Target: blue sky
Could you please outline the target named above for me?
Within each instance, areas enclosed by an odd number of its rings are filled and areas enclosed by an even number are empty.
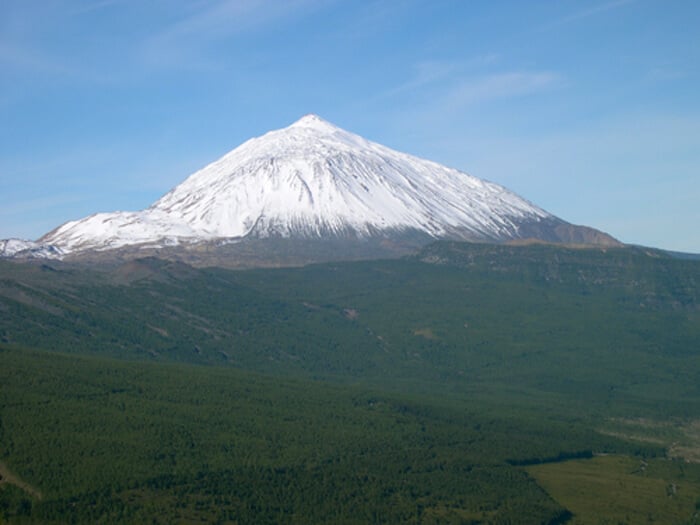
[[[36,238],[62,223],[100,211],[141,210],[193,172],[253,136],[288,125],[307,113],[316,113],[339,126],[396,149],[434,160],[501,184],[568,221],[597,227],[627,242],[700,253],[700,2],[693,0],[492,0],[352,0],[0,0],[0,237]]]

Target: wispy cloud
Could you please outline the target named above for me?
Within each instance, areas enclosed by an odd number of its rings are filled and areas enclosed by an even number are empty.
[[[560,18],[548,25],[548,27],[553,27],[562,25],[577,21],[604,13],[636,2],[638,0],[615,0],[606,3],[595,5]]]
[[[152,36],[146,42],[143,50],[144,56],[151,65],[191,69],[212,68],[218,64],[204,52],[211,44],[243,33],[252,31],[278,21],[302,15],[328,2],[330,0],[287,0],[283,2],[272,0],[218,0],[207,4],[202,8],[193,10],[185,17]]]
[[[497,114],[505,107],[515,108],[522,104],[521,98],[536,97],[567,87],[567,79],[557,72],[544,70],[516,70],[504,68],[500,57],[490,54],[483,67],[465,68],[449,63],[440,63],[421,68],[414,78],[379,97],[366,101],[362,111],[368,111],[367,104],[373,113],[382,112],[387,125],[404,138],[404,148],[420,155],[429,155],[431,147],[426,147],[434,134],[424,131],[438,128],[459,130],[467,118],[489,106],[488,111],[495,109]],[[445,143],[446,137],[441,137],[440,142]],[[462,145],[455,145],[455,149],[461,149]],[[499,66],[500,71],[491,71]]]
[[[108,8],[111,8],[130,1],[131,0],[90,0],[74,8],[71,14],[80,15]]]
[[[421,61],[413,65],[410,77],[403,83],[387,91],[381,96],[393,96],[399,94],[413,91],[431,85],[438,83],[450,82],[477,67],[481,67],[495,63],[499,59],[497,54],[492,53],[490,54],[482,55],[469,60],[454,61],[444,60],[431,60]]]
[[[383,96],[392,96],[412,91],[433,83],[447,79],[453,76],[461,67],[459,63],[444,61],[425,61],[417,63],[413,67],[413,75],[405,82],[387,91]]]
[[[420,118],[430,122],[435,122],[445,118],[449,119],[470,107],[496,100],[502,100],[531,95],[555,89],[566,84],[564,78],[557,73],[549,71],[509,71],[485,74],[466,74],[453,64],[433,64],[422,69],[421,73],[408,82],[398,86],[383,95],[384,99],[397,95],[410,94],[413,104],[412,118]]]
[[[444,99],[444,103],[451,108],[460,108],[496,99],[509,98],[537,93],[557,86],[562,84],[562,78],[557,73],[546,72],[509,72],[464,79],[451,89]]]

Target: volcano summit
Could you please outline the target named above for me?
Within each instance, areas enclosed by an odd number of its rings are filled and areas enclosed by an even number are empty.
[[[618,244],[610,236],[590,228],[572,225],[534,205],[503,187],[442,165],[390,149],[339,128],[315,115],[307,115],[290,126],[247,141],[221,158],[193,174],[144,211],[100,213],[62,225],[39,239],[40,244],[53,246],[69,256],[137,247],[142,250],[178,247],[190,250],[203,243],[209,246],[265,239],[363,241],[380,239],[391,241],[398,238],[445,239],[501,242],[518,239],[538,239],[542,241],[587,244]]]

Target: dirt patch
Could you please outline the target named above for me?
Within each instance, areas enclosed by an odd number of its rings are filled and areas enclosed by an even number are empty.
[[[343,310],[343,315],[348,319],[353,320],[358,318],[359,316],[359,312],[355,309],[349,308],[347,308]]]
[[[432,329],[430,328],[424,328],[420,329],[417,329],[413,331],[413,335],[417,336],[422,337],[429,340],[437,340],[438,338],[434,333]]]
[[[42,496],[41,492],[19,478],[15,475],[2,463],[0,463],[0,485],[5,484],[11,484],[18,487],[37,499],[41,500]]]
[[[302,305],[308,309],[311,310],[320,310],[321,307],[319,305],[312,303],[306,302],[302,302]]]
[[[669,455],[672,457],[680,457],[688,461],[696,463],[700,463],[700,420],[695,420],[685,424],[681,428],[686,438],[683,443],[674,443],[669,449]]]
[[[154,331],[160,335],[166,338],[170,337],[169,333],[166,329],[149,324],[147,326]]]
[[[688,462],[700,463],[700,420],[681,420],[661,421],[645,418],[615,418],[610,420],[613,424],[613,428],[600,429],[601,433],[626,439],[657,444],[665,447],[667,456],[671,458],[682,459]]]

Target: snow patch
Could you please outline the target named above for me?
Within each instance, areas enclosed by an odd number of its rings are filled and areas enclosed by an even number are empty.
[[[0,240],[0,258],[26,258],[49,259],[61,259],[64,254],[63,250],[56,246],[22,239],[12,238]]]

